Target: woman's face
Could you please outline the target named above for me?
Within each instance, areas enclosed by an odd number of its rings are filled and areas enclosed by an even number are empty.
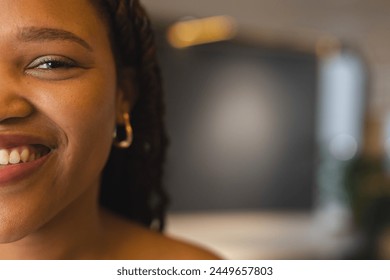
[[[0,0],[0,103],[0,243],[15,241],[37,230],[92,189],[97,189],[99,182],[99,176],[109,154],[115,122],[116,110],[119,95],[117,87],[115,65],[104,21],[88,0]]]

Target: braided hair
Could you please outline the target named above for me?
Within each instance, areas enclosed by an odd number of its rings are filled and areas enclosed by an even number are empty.
[[[162,187],[162,166],[164,159],[167,140],[162,119],[163,115],[162,88],[159,68],[156,58],[156,50],[149,19],[138,0],[91,0],[106,19],[110,30],[109,34],[118,70],[118,80],[130,78],[136,89],[137,100],[131,111],[131,120],[134,133],[134,141],[129,149],[112,148],[108,161],[103,171],[100,198],[101,205],[125,217],[136,221],[147,226],[162,230],[164,225],[164,218],[167,202],[167,198]],[[135,74],[126,77],[124,69],[131,70]],[[131,100],[130,93],[126,93],[127,99]]]

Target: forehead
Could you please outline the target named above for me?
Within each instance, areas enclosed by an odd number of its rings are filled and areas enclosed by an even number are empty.
[[[107,36],[107,29],[105,24],[94,5],[90,4],[90,0],[0,0],[0,36],[4,35],[10,32],[14,32],[19,29],[31,26],[40,27],[46,27],[58,29],[63,29],[83,37],[93,42],[99,40],[99,37]]]

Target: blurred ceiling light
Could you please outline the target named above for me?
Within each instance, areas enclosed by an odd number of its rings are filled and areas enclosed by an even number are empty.
[[[178,48],[184,48],[196,45],[226,40],[233,38],[237,31],[237,26],[236,22],[232,17],[226,16],[215,16],[206,18],[181,21],[174,24],[169,28],[167,34],[168,40],[173,47]]]

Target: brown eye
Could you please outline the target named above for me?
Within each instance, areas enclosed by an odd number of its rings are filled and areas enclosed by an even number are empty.
[[[46,56],[42,56],[35,59],[25,68],[25,74],[43,80],[55,80],[55,81],[71,79],[76,77],[83,72],[86,68],[82,66],[73,60],[69,58],[64,56],[54,55],[48,55]]]
[[[61,69],[67,69],[72,68],[77,66],[75,62],[72,60],[67,58],[63,58],[51,56],[46,56],[44,57],[40,57],[34,60],[27,68],[30,69],[50,70]]]
[[[50,61],[42,63],[36,67],[35,68],[39,69],[50,70],[62,68],[62,69],[65,68],[65,69],[75,67],[75,65],[67,62],[61,61]]]

